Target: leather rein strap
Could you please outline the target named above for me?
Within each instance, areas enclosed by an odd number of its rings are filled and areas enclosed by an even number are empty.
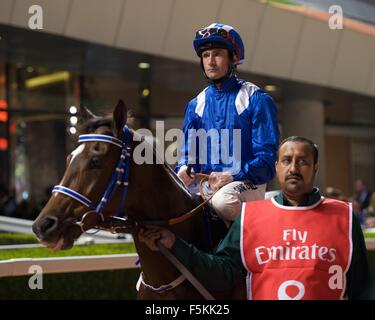
[[[208,180],[209,175],[199,173],[195,174],[195,175],[199,182],[199,189],[200,195],[204,201],[192,210],[180,216],[175,218],[169,219],[167,225],[172,225],[180,223],[188,219],[200,209],[209,202],[218,190],[217,190],[211,194],[207,199],[204,194],[202,185],[203,183],[204,182]]]

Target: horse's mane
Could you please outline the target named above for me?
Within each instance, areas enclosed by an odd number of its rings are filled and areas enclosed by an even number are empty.
[[[177,175],[176,173],[168,164],[164,163],[164,167],[167,172],[168,172],[170,176],[176,183],[182,189],[192,198],[192,195],[188,189]]]
[[[87,134],[95,132],[95,130],[102,126],[107,127],[112,135],[114,134],[113,121],[112,114],[108,114],[103,116],[96,116],[89,119],[84,122],[79,126],[78,131],[82,134]],[[163,168],[175,183],[179,187],[192,198],[191,194],[187,188],[177,175],[173,169],[167,164],[163,161]],[[127,124],[128,124],[133,135],[135,134],[134,127],[134,123],[135,119],[132,112],[128,111],[128,119]],[[153,144],[149,144],[147,140],[144,141],[153,149],[154,158],[158,157],[157,149],[156,148],[157,142],[155,137],[152,137]]]
[[[171,166],[164,162],[163,160],[162,165],[164,169],[170,177],[175,183],[178,186],[186,193],[188,194],[191,199],[192,195],[188,189],[177,175],[175,171],[171,168]],[[158,156],[159,157],[157,149],[157,139],[154,137],[152,137],[152,146],[147,139],[143,141],[152,148],[155,160]],[[132,134],[137,134],[133,131],[132,129]]]

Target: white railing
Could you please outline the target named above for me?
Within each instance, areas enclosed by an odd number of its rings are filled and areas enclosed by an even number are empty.
[[[0,261],[0,277],[8,277],[15,276],[30,275],[34,273],[29,268],[35,265],[41,267],[43,274],[54,273],[84,272],[89,271],[96,271],[122,269],[128,269],[139,268],[139,264],[135,265],[139,255],[133,253],[131,254],[97,255],[95,256],[76,256],[52,258],[20,258]]]
[[[32,234],[32,225],[33,221],[24,219],[14,218],[9,217],[0,215],[0,231],[28,234]]]

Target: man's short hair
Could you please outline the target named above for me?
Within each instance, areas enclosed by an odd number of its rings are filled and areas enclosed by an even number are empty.
[[[306,138],[301,136],[290,136],[282,141],[279,146],[277,156],[278,159],[279,155],[279,151],[282,145],[288,142],[299,142],[304,143],[310,146],[311,149],[313,154],[314,164],[317,164],[319,154],[318,145]]]

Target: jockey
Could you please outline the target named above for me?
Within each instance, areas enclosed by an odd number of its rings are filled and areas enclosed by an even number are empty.
[[[183,129],[185,139],[180,148],[180,155],[176,171],[178,176],[193,193],[194,173],[200,172],[209,175],[208,184],[212,191],[218,191],[210,201],[217,214],[228,224],[234,220],[240,212],[241,202],[264,199],[266,184],[275,176],[274,165],[279,138],[279,134],[277,122],[277,109],[271,97],[254,84],[238,79],[235,73],[237,66],[244,61],[244,45],[238,32],[229,25],[214,23],[197,31],[193,44],[196,53],[200,59],[201,67],[209,85],[195,98],[188,103],[185,109]],[[188,164],[193,164],[192,175],[187,174]]]

